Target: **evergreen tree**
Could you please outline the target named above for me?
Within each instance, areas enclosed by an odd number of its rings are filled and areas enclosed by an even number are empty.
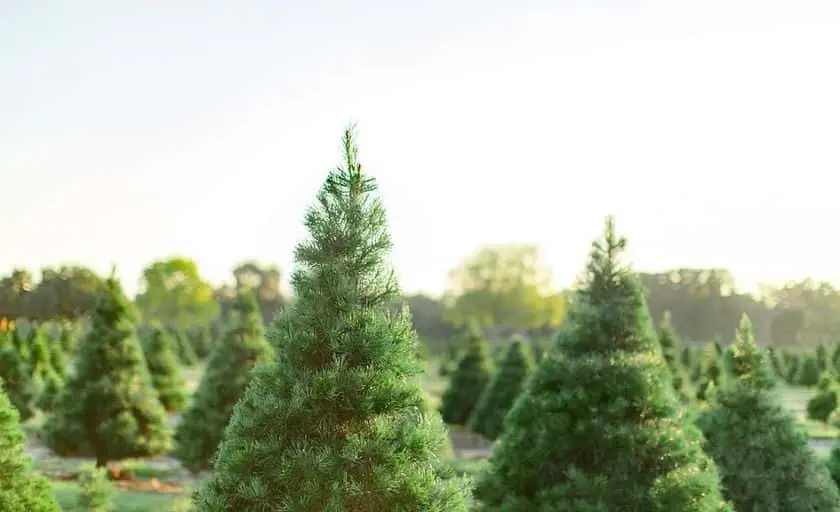
[[[680,361],[683,368],[688,369],[692,368],[694,364],[694,352],[691,346],[686,344],[682,348]]]
[[[796,384],[801,386],[812,387],[818,384],[821,375],[819,364],[816,356],[812,354],[808,354],[804,359],[796,379]]]
[[[59,506],[46,479],[33,471],[29,457],[25,453],[25,437],[20,425],[19,414],[3,390],[2,380],[0,380],[0,509],[4,512],[61,512]]]
[[[11,343],[18,354],[22,362],[28,365],[31,356],[30,349],[27,337],[23,333],[20,327],[16,326],[12,331],[11,336]]]
[[[198,358],[188,337],[183,330],[177,328],[172,330],[173,339],[175,343],[175,347],[178,359],[184,366],[189,367],[193,366],[198,362]]]
[[[206,358],[209,355],[212,348],[212,335],[209,326],[203,326],[196,329],[193,333],[193,345],[194,351],[197,357],[202,360]]]
[[[175,436],[176,446],[174,454],[186,468],[195,473],[212,467],[214,457],[237,400],[249,382],[251,370],[254,365],[270,361],[274,355],[274,351],[265,338],[262,320],[256,298],[252,292],[245,290],[239,292],[231,307],[228,330],[214,347],[210,355],[202,378],[181,423],[177,426]]]
[[[446,441],[446,431],[438,416],[427,414],[419,378],[422,368],[415,359],[417,339],[406,308],[395,314],[390,305],[400,294],[395,278],[385,262],[391,245],[381,202],[375,197],[376,183],[361,172],[350,130],[345,136],[346,167],[331,172],[318,196],[318,204],[307,213],[306,223],[312,239],[299,245],[294,253],[297,267],[292,279],[296,301],[275,320],[270,336],[277,350],[277,361],[256,367],[251,382],[235,408],[212,474],[195,496],[199,511],[250,511],[265,510],[382,512],[386,511],[451,512],[467,510],[466,488],[457,479],[442,479],[439,453]]]
[[[48,447],[60,455],[94,455],[98,467],[106,466],[107,461],[129,457],[150,456],[165,452],[170,444],[165,412],[158,399],[137,337],[134,313],[116,277],[112,274],[104,283],[92,315],[92,327],[78,349],[74,373],[68,378],[64,390],[55,401],[53,414],[48,417],[44,426],[44,439]]]
[[[721,382],[721,355],[719,343],[714,343],[704,348],[702,355],[702,373],[696,394],[696,398],[701,401],[709,401],[715,391],[720,387]]]
[[[538,365],[506,419],[502,436],[492,455],[490,469],[479,478],[475,496],[481,503],[479,510],[519,512],[544,511],[698,512],[731,510],[721,497],[716,468],[702,450],[700,433],[685,415],[674,393],[668,368],[663,360],[638,277],[619,260],[627,242],[615,234],[612,218],[607,221],[604,239],[594,242],[584,275],[554,345]]]
[[[677,358],[678,356],[679,344],[677,340],[677,335],[672,325],[670,311],[666,310],[663,316],[658,329],[658,336],[663,357],[672,375],[672,385],[678,397],[682,400],[688,400],[688,395],[685,389],[685,380],[682,369]]]
[[[509,344],[496,373],[481,394],[474,412],[469,421],[469,426],[472,431],[479,433],[491,440],[495,440],[502,432],[504,419],[519,394],[527,376],[533,371],[534,363],[530,355],[519,340]]]
[[[67,365],[67,360],[59,342],[57,341],[51,341],[49,344],[49,357],[52,368],[57,374],[57,375],[63,379],[66,375]]]
[[[40,393],[37,399],[37,407],[43,411],[48,413],[52,412],[55,403],[60,393],[64,387],[64,380],[54,369],[50,368],[44,374],[40,381]]]
[[[784,366],[786,371],[785,380],[787,383],[793,385],[797,383],[797,379],[800,371],[801,362],[801,358],[797,355],[789,353],[786,353],[785,362]]]
[[[185,383],[173,345],[172,339],[162,327],[154,326],[143,346],[144,354],[153,385],[161,403],[168,412],[177,412],[183,410],[187,399]]]
[[[65,324],[60,328],[59,337],[59,345],[63,353],[69,356],[75,353],[76,347],[76,336],[72,324]]]
[[[444,422],[448,424],[459,425],[466,425],[477,404],[482,392],[489,382],[492,376],[492,361],[487,343],[476,326],[472,323],[468,330],[466,350],[458,365],[450,377],[450,382],[441,399],[440,413]]]
[[[831,354],[831,366],[839,376],[840,374],[840,343],[836,343],[833,348]]]
[[[826,371],[829,367],[829,356],[826,348],[823,344],[819,344],[815,351],[815,356],[821,373]]]
[[[818,391],[807,403],[806,410],[808,419],[826,423],[838,405],[838,389],[837,376],[831,371],[826,371],[822,375],[818,384]]]
[[[744,314],[737,332],[735,344],[730,347],[730,371],[733,377],[719,390],[711,407],[701,413],[697,420],[707,439],[706,449],[717,462],[722,478],[722,486],[727,497],[739,511],[782,511],[787,512],[840,510],[840,495],[827,470],[809,446],[807,433],[798,424],[794,416],[781,405],[775,392],[776,377],[766,356],[755,344],[749,319]]]
[[[11,346],[0,350],[0,378],[5,382],[6,392],[10,401],[17,409],[21,419],[25,421],[31,418],[35,413],[35,402],[39,394],[39,390],[30,373],[28,366],[21,358],[17,349]]]
[[[768,357],[772,368],[774,372],[777,377],[783,379],[785,375],[783,364],[780,358],[778,353],[773,346],[767,348]]]

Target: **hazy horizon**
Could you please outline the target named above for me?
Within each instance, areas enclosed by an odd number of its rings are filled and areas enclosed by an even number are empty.
[[[756,283],[805,278],[838,281],[832,227],[840,208],[826,179],[840,167],[840,71],[833,65],[840,50],[840,4],[833,2],[608,2],[459,2],[430,1],[409,8],[374,2],[279,3],[254,0],[233,4],[216,1],[165,7],[97,2],[3,2],[0,15],[0,181],[4,192],[0,207],[0,273],[76,261],[104,274],[115,263],[129,293],[134,293],[143,265],[177,253],[197,260],[203,275],[215,284],[230,280],[232,266],[247,258],[278,265],[289,277],[294,245],[305,236],[302,220],[328,170],[338,164],[341,131],[351,120],[358,123],[361,162],[379,182],[394,238],[394,261],[404,290],[438,295],[446,285],[447,272],[485,244],[538,243],[560,286],[568,286],[580,271],[590,244],[609,214],[616,215],[618,230],[629,238],[629,255],[639,272],[680,267],[730,268],[742,289],[752,291]]]

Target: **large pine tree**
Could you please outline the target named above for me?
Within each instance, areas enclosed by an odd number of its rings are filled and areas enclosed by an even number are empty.
[[[466,348],[465,352],[451,376],[449,384],[441,399],[440,411],[443,421],[448,424],[459,425],[466,425],[474,411],[483,391],[490,381],[493,375],[492,368],[493,362],[487,342],[483,337],[477,325],[473,324],[468,327]]]
[[[476,495],[484,511],[528,512],[542,510],[648,512],[701,512],[731,510],[721,496],[715,464],[702,452],[702,436],[684,415],[672,388],[671,375],[657,345],[657,338],[637,276],[619,261],[626,242],[615,234],[612,218],[607,220],[604,238],[593,243],[586,270],[555,343],[543,357],[507,417],[503,433],[491,459],[490,469],[477,482]]]
[[[108,461],[131,457],[156,455],[166,451],[171,443],[165,412],[158,399],[137,337],[134,312],[116,277],[112,274],[104,283],[91,318],[92,326],[78,348],[74,374],[69,377],[63,390],[54,403],[53,414],[48,417],[44,427],[44,438],[47,445],[60,455],[94,455],[98,466],[104,466]]]
[[[185,383],[172,338],[162,326],[154,326],[149,334],[147,341],[143,344],[144,354],[154,387],[161,403],[167,411],[172,412],[180,411],[185,407],[187,397]]]
[[[297,268],[291,280],[297,300],[277,318],[270,333],[277,352],[277,361],[256,367],[251,382],[235,408],[212,474],[196,495],[198,511],[240,511],[285,510],[321,512],[373,512],[396,511],[450,512],[466,510],[467,494],[460,480],[441,478],[439,453],[447,438],[439,416],[427,413],[419,377],[423,367],[416,360],[417,337],[406,309],[396,313],[391,305],[400,297],[397,282],[386,261],[391,245],[384,208],[376,195],[376,181],[365,175],[357,161],[351,130],[344,134],[345,166],[330,173],[305,221],[311,237],[294,251]]]
[[[505,417],[519,394],[527,376],[534,370],[534,363],[530,353],[520,341],[516,340],[509,344],[499,365],[498,370],[482,392],[472,416],[468,424],[471,430],[481,434],[489,439],[494,440],[501,434]]]
[[[0,509],[4,512],[61,512],[48,482],[44,477],[35,474],[32,469],[30,460],[24,451],[25,437],[20,425],[19,413],[12,405],[3,389],[2,380],[0,380]]]
[[[718,391],[709,408],[701,413],[697,420],[707,439],[706,449],[716,461],[722,477],[722,484],[726,497],[732,501],[737,511],[815,512],[840,510],[840,495],[825,466],[810,447],[807,432],[797,422],[793,414],[782,406],[775,391],[777,379],[768,358],[754,342],[750,320],[744,315],[739,326],[735,343],[730,348],[726,360],[729,377]]]
[[[231,306],[229,325],[221,340],[212,348],[203,376],[192,398],[192,402],[175,431],[176,446],[174,454],[186,468],[196,473],[210,468],[235,404],[241,394],[248,384],[253,366],[273,360],[274,350],[265,339],[263,324],[256,298],[252,291],[241,290]]]

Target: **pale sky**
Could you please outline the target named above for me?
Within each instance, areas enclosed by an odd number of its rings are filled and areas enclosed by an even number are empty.
[[[103,273],[115,262],[129,292],[134,292],[141,268],[154,259],[179,253],[197,259],[205,276],[215,283],[227,280],[234,264],[249,257],[279,265],[288,277],[294,245],[303,237],[302,217],[329,169],[338,163],[341,131],[350,120],[358,122],[361,161],[379,181],[395,243],[393,258],[404,290],[438,293],[445,287],[447,272],[485,243],[539,243],[559,285],[568,285],[578,273],[606,214],[615,213],[619,230],[630,238],[630,255],[639,271],[683,266],[728,266],[743,285],[804,277],[839,278],[837,174],[840,164],[840,1],[610,1],[273,1],[269,0],[154,2],[0,0],[0,274],[20,265],[34,270],[63,262],[81,262]]]

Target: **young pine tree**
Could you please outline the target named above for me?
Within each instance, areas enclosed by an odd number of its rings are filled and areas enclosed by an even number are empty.
[[[181,368],[173,346],[173,341],[164,328],[159,326],[154,326],[151,331],[143,348],[144,354],[153,385],[160,401],[167,412],[180,412],[185,406],[187,397],[184,379],[181,372]]]
[[[730,347],[729,372],[731,376],[717,394],[710,408],[700,414],[697,421],[707,438],[706,448],[716,461],[722,477],[722,485],[727,499],[731,500],[738,511],[767,511],[804,512],[840,510],[840,495],[825,466],[809,446],[807,433],[797,422],[793,414],[781,405],[775,392],[776,377],[766,356],[755,344],[749,319],[744,314],[737,332],[735,344]]]
[[[784,366],[786,371],[785,380],[789,384],[794,385],[796,384],[802,363],[802,359],[798,354],[785,353],[784,356],[785,362]]]
[[[829,356],[828,352],[826,348],[823,344],[819,344],[815,351],[815,356],[821,373],[826,371],[829,367]]]
[[[466,349],[460,361],[450,376],[450,382],[441,399],[440,411],[443,421],[448,424],[457,425],[466,425],[477,404],[482,392],[492,378],[492,360],[487,342],[481,334],[478,326],[472,325],[468,328]]]
[[[252,380],[235,408],[213,471],[196,495],[197,511],[232,511],[286,510],[321,512],[453,512],[466,510],[468,493],[459,479],[442,479],[439,453],[446,441],[445,428],[437,415],[427,413],[419,378],[422,367],[415,358],[417,340],[407,309],[395,313],[390,305],[399,295],[398,285],[386,261],[391,246],[383,205],[376,196],[376,183],[364,174],[356,161],[356,149],[349,129],[344,138],[346,166],[330,173],[305,221],[311,237],[295,250],[296,269],[291,280],[297,300],[280,314],[272,326],[271,338],[277,350],[277,361],[254,368]]]
[[[778,378],[783,379],[785,374],[783,363],[776,349],[772,346],[767,348],[767,355],[774,373]]]
[[[174,341],[174,346],[178,359],[184,366],[189,367],[194,366],[198,361],[198,357],[188,336],[182,329],[178,328],[172,330],[172,337]]]
[[[232,305],[227,330],[211,352],[202,378],[181,423],[176,427],[175,438],[176,444],[174,455],[186,468],[195,473],[211,468],[220,442],[236,402],[250,380],[251,370],[254,365],[270,361],[274,355],[273,349],[265,339],[262,319],[256,299],[252,292],[244,290],[239,292]]]
[[[191,333],[194,351],[198,359],[203,360],[209,355],[212,348],[212,334],[209,326],[204,326],[197,328]]]
[[[527,376],[533,371],[535,365],[530,353],[520,341],[513,341],[508,346],[500,362],[498,370],[482,392],[474,412],[469,421],[468,425],[471,430],[481,434],[488,439],[495,440],[501,434],[505,417],[519,394]]]
[[[816,386],[819,382],[821,372],[816,354],[807,354],[803,360],[795,383],[801,386],[810,387]]]
[[[31,418],[36,412],[35,406],[40,390],[30,375],[28,366],[21,358],[17,349],[12,346],[0,349],[0,377],[5,383],[5,389],[9,399],[13,405],[18,411],[21,419],[25,421]]]
[[[475,492],[482,511],[530,512],[537,511],[705,512],[730,510],[720,494],[717,472],[713,462],[701,451],[702,436],[685,415],[674,393],[670,373],[660,353],[657,338],[637,276],[619,260],[627,242],[616,235],[611,217],[607,222],[604,239],[594,242],[583,279],[552,348],[544,355],[506,419],[503,433],[493,453],[489,470],[480,477]]]
[[[663,357],[672,375],[672,384],[676,394],[681,400],[686,401],[689,397],[685,387],[685,381],[684,372],[678,360],[679,343],[677,338],[677,334],[672,325],[670,311],[665,311],[658,329],[658,337]]]
[[[20,425],[19,413],[12,405],[3,388],[2,380],[0,380],[0,509],[4,512],[61,512],[48,482],[45,478],[34,473],[29,457],[24,453],[25,437]]]
[[[157,397],[136,334],[136,326],[133,311],[116,277],[112,274],[104,283],[92,315],[92,327],[78,348],[74,374],[69,377],[44,426],[44,439],[48,447],[60,455],[94,455],[98,467],[105,466],[108,461],[131,457],[158,455],[170,447],[170,434],[166,424],[165,412]]]
[[[837,409],[838,403],[838,393],[840,393],[840,385],[838,387],[837,376],[831,369],[823,373],[818,384],[818,389],[816,394],[808,401],[806,406],[807,418],[813,420],[827,423],[833,412]]]

